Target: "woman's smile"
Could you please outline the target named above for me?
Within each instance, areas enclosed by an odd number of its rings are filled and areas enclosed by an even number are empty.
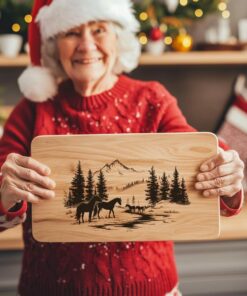
[[[79,64],[82,65],[88,65],[97,63],[102,61],[104,59],[101,57],[96,57],[92,58],[76,58],[72,60],[72,64],[75,65]]]

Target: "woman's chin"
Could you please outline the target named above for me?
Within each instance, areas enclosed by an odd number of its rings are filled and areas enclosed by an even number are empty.
[[[102,76],[104,72],[105,73],[106,73],[106,69],[100,65],[82,65],[82,66],[77,68],[71,76],[74,77],[78,77],[76,78],[82,77],[86,80],[91,80],[95,78],[96,79]]]
[[[98,71],[98,70],[103,68],[104,67],[104,63],[103,65],[102,61],[96,61],[98,62],[88,63],[82,63],[78,62],[72,63],[72,67],[74,71],[81,71],[85,70],[90,71]]]

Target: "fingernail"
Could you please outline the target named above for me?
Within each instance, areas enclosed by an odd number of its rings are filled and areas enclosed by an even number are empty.
[[[196,183],[195,185],[196,189],[202,189],[202,184],[200,183]]]
[[[39,198],[33,197],[31,201],[31,203],[35,203],[35,204],[39,203]]]
[[[200,181],[204,181],[204,175],[203,174],[199,174],[197,177],[197,180]]]
[[[51,172],[50,168],[47,167],[44,169],[44,173],[47,175],[49,175]]]
[[[56,183],[52,180],[49,181],[49,186],[51,189],[55,189],[56,185]]]
[[[208,165],[202,165],[201,168],[202,171],[207,171],[208,169]]]

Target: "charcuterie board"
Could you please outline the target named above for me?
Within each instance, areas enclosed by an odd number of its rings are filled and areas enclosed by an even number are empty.
[[[51,200],[41,200],[38,204],[32,205],[32,229],[34,238],[39,241],[46,242],[83,242],[144,241],[209,239],[216,238],[219,234],[219,200],[214,197],[205,198],[194,186],[201,163],[216,154],[218,145],[216,135],[209,133],[153,133],[151,134],[117,134],[81,135],[39,136],[32,141],[32,157],[47,165],[51,168],[51,177],[57,184],[55,191],[56,197]]]

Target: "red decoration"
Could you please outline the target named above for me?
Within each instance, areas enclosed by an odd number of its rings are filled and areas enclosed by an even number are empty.
[[[19,217],[24,214],[27,210],[27,203],[26,201],[22,201],[22,202],[19,209],[13,212],[10,211],[5,209],[2,204],[1,199],[0,200],[0,215],[5,215],[7,216],[7,220],[11,220],[14,219],[14,218],[19,216]]]
[[[162,39],[164,37],[164,33],[161,31],[159,27],[154,27],[156,28],[152,28],[149,35],[149,39],[153,41],[157,41]]]

